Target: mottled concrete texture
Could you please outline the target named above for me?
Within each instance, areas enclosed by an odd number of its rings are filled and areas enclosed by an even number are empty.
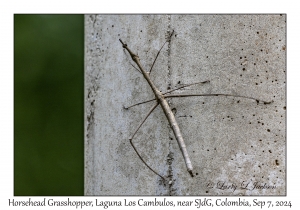
[[[85,15],[85,195],[286,195],[286,15],[275,14],[271,15]],[[161,91],[200,81],[210,80],[211,82],[182,89],[177,93],[226,93],[254,97],[266,101],[275,100],[272,104],[257,103],[248,99],[229,97],[209,97],[175,98],[168,100],[180,127],[194,168],[195,177],[192,178],[186,170],[183,158],[168,122],[160,106],[155,110],[138,132],[134,142],[146,162],[161,174],[168,177],[166,182],[147,168],[137,156],[128,139],[153,104],[149,103],[126,110],[122,107],[153,98],[153,93],[141,74],[130,65],[131,59],[124,51],[118,39],[122,39],[132,51],[138,54],[145,69],[149,70],[158,51],[173,28],[175,32],[171,42],[164,47],[155,64],[151,77]]]

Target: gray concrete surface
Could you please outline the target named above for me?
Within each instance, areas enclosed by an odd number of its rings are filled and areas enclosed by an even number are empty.
[[[85,195],[286,195],[286,15],[272,15],[85,15]],[[136,155],[128,139],[153,103],[144,104],[125,111],[122,106],[153,98],[153,94],[145,80],[130,64],[131,60],[124,52],[118,38],[122,39],[132,51],[138,54],[145,68],[149,70],[157,52],[164,42],[167,34],[174,29],[175,33],[170,44],[166,45],[159,56],[151,75],[156,85],[163,91],[198,81],[211,80],[208,84],[197,85],[178,91],[178,93],[227,93],[253,97],[268,101],[275,100],[272,104],[267,105],[247,99],[228,97],[209,97],[175,98],[169,100],[185,141],[194,169],[195,177],[192,178],[186,170],[182,155],[167,120],[159,106],[141,128],[134,141],[141,154],[148,163],[161,174],[169,177],[166,182],[149,170]]]

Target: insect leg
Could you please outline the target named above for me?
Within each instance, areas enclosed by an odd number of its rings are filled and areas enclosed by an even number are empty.
[[[167,95],[163,97],[167,98],[182,97],[203,96],[201,97],[206,96],[225,96],[236,97],[245,98],[249,99],[254,100],[258,103],[261,101],[262,102],[265,104],[269,104],[273,102],[273,100],[271,101],[265,101],[251,97],[238,95],[228,94],[175,94],[177,95],[173,94],[175,95]]]
[[[137,154],[144,164],[153,172],[159,176],[164,180],[165,180],[165,178],[159,174],[148,165],[143,159],[137,150],[132,141],[135,135],[139,129],[149,116],[152,112],[158,105],[158,103],[156,103],[149,111],[145,117],[141,122],[132,135],[129,139],[130,141],[130,143]]]
[[[124,109],[128,109],[135,106],[146,103],[156,100],[157,99],[153,99],[145,101],[138,103],[134,104],[127,107],[123,106]]]
[[[170,41],[172,36],[174,32],[174,29],[169,37],[164,43],[158,52],[152,65],[149,71],[149,76],[151,72],[154,65],[159,54],[166,43]]]
[[[199,82],[185,85],[181,86],[181,87],[170,90],[163,93],[163,95],[177,90],[187,87],[194,85],[200,84],[200,83],[204,84],[205,83],[209,83],[210,82],[208,79],[207,81]]]

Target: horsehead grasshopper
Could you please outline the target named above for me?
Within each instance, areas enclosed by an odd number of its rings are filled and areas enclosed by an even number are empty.
[[[184,159],[189,174],[193,177],[193,169],[192,164],[187,151],[185,143],[175,117],[166,99],[167,98],[180,97],[203,96],[224,96],[239,97],[254,100],[258,103],[261,101],[265,104],[269,104],[273,102],[273,101],[268,102],[256,99],[252,97],[244,96],[229,94],[218,94],[220,93],[212,94],[168,94],[177,90],[190,86],[202,83],[208,83],[209,81],[198,82],[190,84],[164,92],[164,93],[160,92],[151,79],[150,76],[151,71],[157,59],[160,52],[163,48],[166,43],[171,41],[171,38],[174,33],[174,29],[158,52],[150,69],[148,73],[143,67],[140,62],[139,56],[131,51],[127,45],[120,38],[119,40],[124,48],[130,55],[133,61],[137,64],[138,68],[131,64],[134,68],[142,74],[150,86],[155,96],[155,99],[153,99],[135,104],[124,108],[127,109],[140,104],[146,103],[152,101],[157,101],[151,108],[144,118],[140,123],[129,139],[130,143],[137,154],[143,163],[153,172],[159,176],[164,180],[166,179],[153,169],[146,163],[137,150],[132,141],[135,135],[139,129],[143,124],[155,108],[160,105],[173,131]]]

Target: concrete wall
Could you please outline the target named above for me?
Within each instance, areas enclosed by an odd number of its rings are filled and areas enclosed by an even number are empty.
[[[86,15],[85,20],[85,195],[286,195],[286,15],[276,15]],[[170,44],[166,45],[159,56],[151,75],[154,82],[161,91],[200,81],[210,80],[210,83],[194,86],[178,91],[178,93],[227,93],[253,97],[267,101],[274,100],[274,103],[267,105],[247,99],[228,97],[209,97],[175,98],[168,100],[180,127],[194,168],[195,178],[189,176],[176,140],[160,107],[155,110],[137,133],[134,143],[148,164],[161,174],[168,177],[166,182],[147,168],[138,157],[131,146],[128,139],[153,104],[144,104],[128,110],[123,109],[123,105],[128,105],[153,98],[153,94],[146,81],[130,64],[131,60],[124,52],[118,38],[122,39],[132,51],[138,54],[145,69],[149,70],[156,55],[169,32],[174,29],[175,33]]]

